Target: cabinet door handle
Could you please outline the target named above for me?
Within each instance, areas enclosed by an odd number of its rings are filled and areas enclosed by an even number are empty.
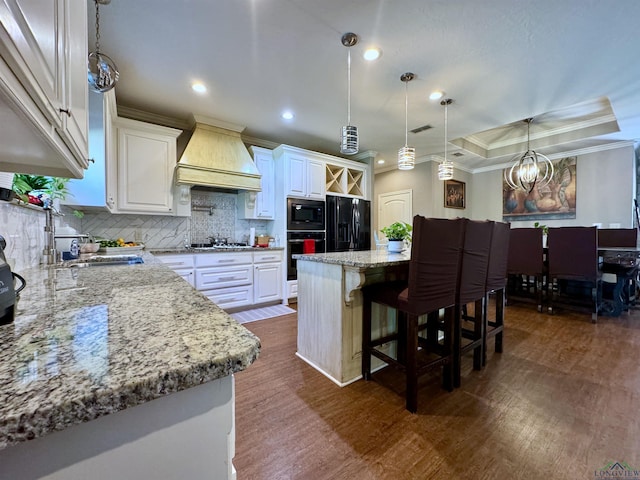
[[[88,158],[88,162],[96,164],[95,163],[95,159],[91,158]]]
[[[58,110],[62,113],[64,113],[69,117],[71,117],[71,110],[69,109],[65,109],[61,108]]]

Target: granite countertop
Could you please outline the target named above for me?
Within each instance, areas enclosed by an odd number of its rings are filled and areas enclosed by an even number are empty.
[[[228,375],[246,368],[259,356],[260,340],[150,254],[144,253],[144,264],[63,268],[40,266],[19,272],[28,282],[21,295],[14,323],[0,327],[0,448],[38,437]]]
[[[309,254],[295,254],[291,257],[299,261],[307,261],[363,268],[383,267],[403,264],[410,260],[410,251],[406,250],[401,253],[390,253],[384,248],[379,250],[340,252]]]
[[[202,249],[181,247],[183,248],[159,248],[149,249],[150,253],[159,255],[166,254],[192,254],[215,253],[245,252],[258,252],[274,250],[284,251],[284,247],[253,247],[249,248],[245,247],[209,248]]]

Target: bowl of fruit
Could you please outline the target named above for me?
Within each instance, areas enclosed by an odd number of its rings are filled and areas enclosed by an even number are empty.
[[[132,253],[144,249],[144,244],[135,242],[126,241],[122,238],[118,238],[117,240],[99,240],[98,242],[100,246],[99,252],[108,253],[106,254],[115,253]]]

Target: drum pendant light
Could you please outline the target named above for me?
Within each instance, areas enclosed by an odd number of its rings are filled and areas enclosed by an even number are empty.
[[[105,5],[110,3],[110,0],[95,0],[96,14],[96,35],[95,50],[88,55],[88,80],[90,88],[97,92],[107,92],[113,88],[119,77],[119,73],[115,64],[111,58],[100,52],[100,25],[99,4]]]
[[[358,143],[358,130],[356,126],[351,125],[350,121],[351,107],[351,55],[350,48],[358,43],[358,36],[354,33],[349,32],[344,34],[341,39],[342,44],[348,48],[347,65],[348,92],[347,119],[347,125],[342,127],[341,134],[341,138],[340,153],[347,155],[352,155],[358,153],[359,146]]]
[[[448,122],[448,107],[453,101],[449,98],[448,98],[441,101],[440,104],[444,106],[444,112],[445,110],[444,119],[444,160],[438,167],[438,176],[439,180],[449,180],[453,178],[453,163],[447,160],[447,146],[448,142],[447,138]]]
[[[400,76],[401,81],[405,83],[405,146],[399,149],[398,156],[398,170],[409,170],[414,168],[415,164],[415,147],[408,147],[408,83],[416,77],[412,72],[407,72]]]

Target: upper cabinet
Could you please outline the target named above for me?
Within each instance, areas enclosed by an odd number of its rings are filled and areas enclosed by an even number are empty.
[[[88,97],[87,64],[88,47],[87,32],[87,2],[68,0],[0,0],[0,116],[3,120],[3,127],[0,131],[0,170],[57,176],[81,178],[88,162]]]
[[[281,183],[284,196],[324,199],[326,194],[358,198],[369,199],[370,194],[369,187],[371,168],[368,164],[301,149],[285,145],[281,145],[274,150],[274,157],[279,163],[279,168],[284,172],[284,178]]]
[[[174,186],[174,172],[177,160],[176,141],[181,132],[180,130],[122,118],[116,120],[117,140],[117,210],[122,213],[140,213],[173,214],[174,208],[173,190]]]
[[[117,117],[115,93],[113,89],[103,94],[89,92],[90,108],[90,154],[94,162],[90,164],[83,179],[69,181],[70,196],[63,203],[79,207],[98,207],[105,208],[112,213],[173,215],[190,216],[190,205],[180,205],[179,187],[174,184],[174,173],[176,162],[176,140],[182,131],[144,122]]]
[[[261,175],[261,192],[252,192],[244,191],[239,194],[238,203],[238,214],[239,218],[250,219],[273,220],[275,216],[275,176],[273,155],[271,150],[259,147],[253,146],[250,149],[254,162]]]
[[[314,199],[324,199],[325,193],[325,164],[323,160],[318,158],[316,153],[292,147],[281,145],[274,150],[274,156],[283,163],[284,183],[284,193],[285,197],[300,197]]]

